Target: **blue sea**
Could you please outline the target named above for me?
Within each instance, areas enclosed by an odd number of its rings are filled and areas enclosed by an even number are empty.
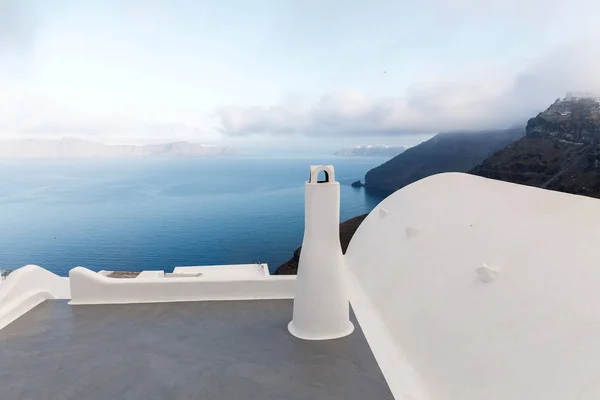
[[[337,180],[341,183],[341,221],[371,211],[382,199],[350,186],[351,182],[364,178],[365,172],[387,160],[381,158],[329,157],[289,157],[285,158],[235,157],[105,160],[0,161],[0,269],[13,269],[28,264],[37,264],[63,276],[76,265],[93,269],[137,271],[148,269],[162,269],[168,272],[175,266],[267,262],[272,271],[283,262],[289,259],[302,240],[304,219],[304,186],[311,164],[335,164]]]

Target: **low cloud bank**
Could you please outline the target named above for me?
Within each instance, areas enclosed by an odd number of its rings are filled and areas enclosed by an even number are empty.
[[[340,91],[326,94],[316,101],[294,98],[286,99],[269,107],[235,106],[220,107],[216,112],[223,134],[234,137],[261,134],[279,135],[298,134],[317,136],[355,136],[415,134],[454,130],[470,130],[502,128],[521,123],[544,109],[558,97],[562,97],[569,91],[600,92],[600,46],[592,41],[581,41],[560,47],[538,59],[506,83],[492,73],[478,80],[450,79],[412,84],[402,96],[387,98],[374,98],[364,93],[353,91]]]

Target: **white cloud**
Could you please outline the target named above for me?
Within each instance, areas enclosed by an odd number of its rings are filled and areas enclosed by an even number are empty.
[[[95,138],[114,141],[185,140],[216,141],[220,135],[231,138],[261,135],[267,137],[297,135],[303,136],[354,137],[405,135],[453,130],[467,130],[500,128],[524,122],[570,90],[600,93],[600,46],[591,40],[560,46],[550,53],[536,59],[515,76],[508,76],[501,70],[482,70],[462,76],[448,76],[411,84],[403,94],[396,97],[376,97],[362,91],[344,89],[331,92],[312,100],[298,95],[285,97],[281,102],[268,106],[252,106],[240,105],[219,107],[212,117],[192,109],[165,118],[132,116],[125,109],[122,114],[101,112],[94,109],[91,97],[88,105],[82,104],[76,109],[57,102],[53,97],[40,91],[36,87],[4,82],[4,90],[0,95],[0,138],[30,136],[69,136]]]
[[[407,5],[387,0],[350,1],[342,19],[338,3],[317,1],[269,8],[259,18],[270,23],[255,29],[238,25],[247,19],[244,13],[233,14],[234,20],[212,18],[222,31],[202,27],[187,9],[152,2],[144,15],[133,4],[126,10],[101,3],[61,2],[61,7],[36,0],[0,0],[0,138],[31,136],[73,136],[115,141],[176,140],[238,140],[242,137],[285,140],[293,135],[311,138],[327,136],[332,140],[365,136],[377,137],[465,129],[495,128],[523,122],[569,90],[600,91],[599,45],[590,40],[558,48],[552,53],[522,64],[521,73],[514,73],[531,46],[531,56],[579,35],[596,38],[599,3],[593,0],[458,0],[454,1],[428,0]],[[306,90],[307,96],[289,96],[274,100],[280,90]],[[213,7],[227,15],[231,11],[214,2]],[[216,34],[209,40],[198,40],[210,31]],[[448,75],[462,70],[463,76]],[[239,41],[249,35],[253,40]],[[501,70],[500,64],[512,70]]]
[[[270,134],[275,135],[294,134],[339,136],[348,135],[366,136],[373,135],[390,135],[412,133],[429,133],[451,130],[501,128],[524,122],[570,90],[600,92],[600,46],[590,39],[559,47],[549,54],[536,60],[520,73],[510,79],[495,71],[480,71],[479,77],[457,77],[412,84],[402,96],[387,98],[373,98],[364,93],[352,91],[339,91],[327,94],[314,101],[284,101],[269,107],[254,107],[232,106],[219,108],[216,113],[222,123],[222,133],[231,136],[242,136],[254,134]]]
[[[160,118],[149,116],[143,118],[138,115],[129,115],[125,109],[122,113],[112,113],[100,112],[89,105],[78,108],[71,107],[58,101],[53,97],[23,85],[14,85],[4,82],[4,92],[0,93],[0,139],[41,138],[52,138],[71,137],[104,142],[127,143],[140,143],[184,140],[206,142],[215,142],[219,137],[209,116],[196,115],[192,118]],[[86,112],[81,110],[88,108]]]

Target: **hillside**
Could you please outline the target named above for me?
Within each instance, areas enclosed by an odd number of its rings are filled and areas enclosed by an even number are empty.
[[[444,172],[467,172],[500,149],[501,149],[523,136],[525,132],[521,127],[503,130],[491,131],[441,133],[429,140],[409,149],[380,166],[369,171],[365,177],[365,187],[369,190],[389,194],[411,183],[431,175]]]
[[[575,98],[567,100],[558,100],[547,109],[528,121],[526,129],[526,136],[488,158],[470,172],[479,176],[565,192],[600,198],[600,150],[598,144],[600,133],[600,102],[593,98]]]
[[[83,140],[68,138],[57,140],[30,139],[0,142],[0,158],[23,159],[50,158],[100,158],[123,157],[166,156],[196,156],[233,154],[232,149],[211,145],[186,142],[178,142],[162,144],[142,145],[109,145]]]

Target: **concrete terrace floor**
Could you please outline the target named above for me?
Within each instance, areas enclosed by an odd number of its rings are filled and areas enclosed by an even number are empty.
[[[292,300],[246,301],[70,306],[64,301],[46,301],[0,331],[0,396],[3,400],[38,399],[48,400],[59,399],[144,399],[329,399],[393,399],[392,395],[355,318],[355,331],[348,337],[336,340],[315,342],[297,339],[288,333],[287,326],[292,314]]]

